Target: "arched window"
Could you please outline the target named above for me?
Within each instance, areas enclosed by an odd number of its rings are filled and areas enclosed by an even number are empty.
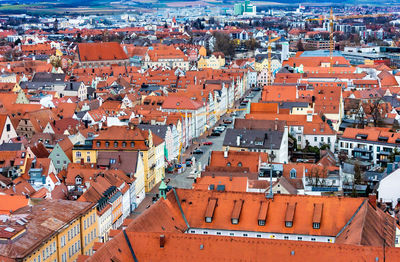
[[[228,161],[227,166],[230,167],[231,165],[230,161],[229,163]]]
[[[242,167],[242,162],[239,162],[238,165],[238,167]]]
[[[296,179],[296,170],[293,168],[290,172],[290,178],[294,179],[295,177]]]

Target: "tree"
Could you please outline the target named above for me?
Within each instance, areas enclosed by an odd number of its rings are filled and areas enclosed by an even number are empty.
[[[326,182],[325,178],[328,172],[327,171],[326,167],[320,168],[319,166],[317,167],[313,167],[310,172],[307,178],[308,182],[308,184],[315,187],[322,186],[326,186]]]
[[[361,184],[362,182],[361,167],[359,163],[357,161],[354,165],[354,175],[353,184]]]
[[[220,33],[221,32],[216,32],[215,34],[214,32],[215,42],[214,51],[224,53],[225,56],[229,57],[233,57],[235,54],[235,45],[233,41],[234,40],[231,40],[228,34]]]
[[[297,47],[298,51],[304,51],[304,47],[302,42],[301,39],[300,39],[297,44]]]

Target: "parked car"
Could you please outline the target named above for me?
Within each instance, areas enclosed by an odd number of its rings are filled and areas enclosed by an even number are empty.
[[[213,142],[209,141],[207,141],[203,143],[203,145],[207,145],[208,146],[213,145]]]
[[[204,152],[200,149],[195,149],[193,152],[193,154],[203,154]]]
[[[226,127],[224,124],[219,124],[221,125],[214,128],[214,132],[221,132],[221,133],[225,131]]]
[[[192,164],[192,159],[191,158],[187,158],[185,161],[186,166],[189,166],[189,168]]]
[[[252,91],[261,91],[261,88],[257,87],[253,88],[252,87]]]
[[[219,132],[215,132],[215,131],[211,133],[211,136],[219,136],[222,134]]]
[[[233,120],[232,122],[232,119],[231,119],[227,118],[229,119],[225,119],[224,118],[223,123],[228,124],[232,124]]]

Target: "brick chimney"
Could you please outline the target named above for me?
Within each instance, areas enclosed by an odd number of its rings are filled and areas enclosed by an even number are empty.
[[[160,248],[164,248],[165,244],[165,235],[160,235]]]
[[[369,194],[368,199],[368,200],[372,207],[374,207],[375,210],[377,207],[377,199],[376,194],[371,194],[373,193]]]

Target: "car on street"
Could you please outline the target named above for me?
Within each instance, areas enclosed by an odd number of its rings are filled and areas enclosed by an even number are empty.
[[[187,158],[185,161],[186,166],[190,167],[192,164],[192,159],[191,158]]]
[[[221,133],[225,131],[226,127],[225,125],[221,124],[219,124],[221,125],[214,128],[214,132],[221,132]]]
[[[211,136],[219,136],[222,134],[219,132],[215,132],[215,131],[211,133]]]
[[[195,149],[193,152],[193,154],[203,154],[204,152],[200,149]]]
[[[231,119],[227,118],[229,119],[225,119],[224,118],[223,123],[228,124],[232,124],[233,120],[232,122],[232,119]]]
[[[237,112],[233,112],[231,115],[232,117],[236,116],[234,117],[238,116],[238,113]]]
[[[213,142],[209,141],[207,141],[202,144],[205,145],[209,146],[213,145]]]

